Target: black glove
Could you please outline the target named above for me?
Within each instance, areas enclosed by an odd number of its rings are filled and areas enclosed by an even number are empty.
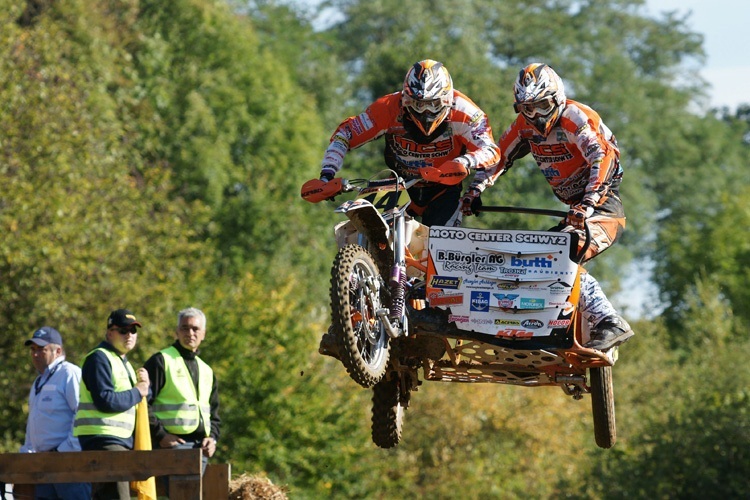
[[[324,182],[327,182],[336,177],[336,169],[332,167],[326,166],[321,169],[320,170],[320,180]]]

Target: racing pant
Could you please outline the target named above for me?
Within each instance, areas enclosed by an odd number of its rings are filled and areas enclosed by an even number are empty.
[[[430,226],[434,226],[446,225],[456,213],[460,204],[459,202],[462,191],[461,184],[450,186],[437,184],[421,187],[413,187],[408,191],[412,202],[407,212],[411,215],[420,217],[423,225]]]
[[[591,237],[590,244],[583,259],[584,263],[588,261],[611,246],[621,235],[625,228],[626,220],[621,201],[617,192],[611,192],[603,203],[595,209],[593,213],[587,220]],[[584,270],[581,274],[581,291],[579,306],[582,316],[591,326],[595,326],[604,319],[619,315],[607,297],[596,279]],[[581,230],[574,230],[563,221],[551,230],[575,232],[578,236],[579,249],[585,245],[585,232]]]

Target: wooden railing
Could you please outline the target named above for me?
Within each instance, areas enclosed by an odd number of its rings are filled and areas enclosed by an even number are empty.
[[[228,498],[229,479],[231,472],[228,464],[209,465],[203,477],[201,475],[202,462],[200,449],[180,449],[174,450],[131,451],[93,451],[54,453],[12,453],[0,454],[0,482],[12,483],[24,491],[30,491],[28,485],[43,483],[85,482],[89,483],[144,480],[152,476],[169,476],[169,499],[174,500],[194,500],[204,498],[211,500]],[[21,491],[14,489],[14,493],[20,498]]]

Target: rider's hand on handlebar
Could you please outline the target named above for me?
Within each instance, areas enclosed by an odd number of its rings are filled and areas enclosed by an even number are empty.
[[[566,224],[571,226],[576,229],[585,229],[585,220],[593,214],[594,209],[592,206],[584,204],[579,204],[577,205],[572,205],[569,210],[566,220]]]
[[[481,197],[481,193],[478,189],[474,188],[469,188],[466,192],[461,199],[461,211],[464,216],[468,216],[477,214],[477,209],[481,208],[482,204]]]
[[[320,180],[324,182],[328,182],[334,178],[335,176],[335,171],[333,168],[329,167],[325,167],[321,170],[320,179]]]

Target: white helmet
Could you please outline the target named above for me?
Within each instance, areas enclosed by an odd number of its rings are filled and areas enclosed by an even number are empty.
[[[541,134],[546,137],[556,122],[565,107],[566,99],[563,81],[552,68],[542,63],[532,63],[521,70],[514,86],[514,111],[522,114],[527,123],[534,127]]]
[[[421,131],[427,136],[433,133],[442,122],[446,119],[453,104],[453,84],[449,73],[442,63],[433,60],[427,59],[414,64],[407,73],[404,81],[402,95],[402,107]]]

